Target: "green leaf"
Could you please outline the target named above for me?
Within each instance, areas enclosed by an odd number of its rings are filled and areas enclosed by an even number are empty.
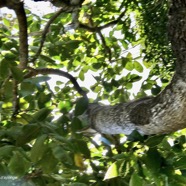
[[[71,157],[70,157],[68,152],[64,150],[65,149],[61,146],[56,146],[56,143],[55,146],[52,147],[52,152],[54,157],[60,161],[65,165],[72,165],[73,163],[73,161]]]
[[[130,71],[132,71],[134,69],[134,65],[133,65],[132,61],[128,61],[125,66],[125,70],[126,69]]]
[[[81,129],[82,129],[82,125],[81,120],[76,117],[74,117],[71,124],[71,128],[72,132],[76,133],[78,131]]]
[[[134,173],[131,177],[129,184],[129,186],[143,186],[143,182],[141,178],[138,174]]]
[[[71,186],[87,186],[87,184],[81,183],[72,183]]]
[[[165,137],[165,135],[159,135],[155,136],[152,136],[148,138],[145,142],[146,145],[152,148],[153,147],[154,147],[161,143],[162,141]]]
[[[71,109],[71,104],[73,104],[69,101],[60,101],[58,105],[58,107],[60,110],[61,111],[64,113],[68,113]]]
[[[34,92],[35,88],[35,85],[29,82],[23,82],[22,81],[21,86],[20,92],[23,97],[30,95]]]
[[[29,162],[24,158],[20,152],[16,151],[15,152],[14,150],[13,155],[8,165],[8,167],[10,171],[11,174],[18,176],[22,176],[27,172],[29,167],[30,167],[30,162]]]
[[[47,76],[38,76],[40,77],[35,77],[23,80],[25,81],[23,82],[29,82],[35,84],[42,82],[44,82],[50,80],[51,78]]]
[[[143,67],[139,62],[135,61],[134,64],[134,69],[141,73],[143,72]]]
[[[44,121],[51,112],[51,109],[47,108],[43,108],[41,109],[34,114],[32,118],[33,118],[31,122],[39,122]]]
[[[136,74],[133,74],[129,76],[130,78],[130,82],[136,82],[142,79],[142,77]]]
[[[15,66],[11,66],[11,68],[10,68],[12,73],[13,79],[14,77],[17,81],[21,82],[23,79],[23,74],[21,70]]]
[[[20,135],[17,138],[16,143],[19,147],[20,146],[27,143],[28,142],[29,142],[37,137],[40,132],[41,128],[38,124],[27,124],[29,125],[25,125],[22,130]]]
[[[88,106],[88,99],[83,97],[84,98],[80,98],[77,102],[75,108],[75,116],[81,115],[87,110]]]
[[[30,32],[35,32],[39,30],[41,25],[39,21],[34,21],[30,26]]]
[[[146,157],[144,157],[144,160],[143,158],[145,165],[146,163],[146,167],[154,173],[158,173],[161,166],[162,160],[162,158],[160,154],[157,150],[158,149],[152,148],[151,147],[147,153],[146,152]]]
[[[105,175],[104,180],[110,179],[115,177],[120,176],[118,174],[118,170],[117,163],[116,162],[112,164],[108,169]]]
[[[84,75],[84,71],[82,69],[79,74],[79,77],[81,81],[84,81],[85,77]]]
[[[10,25],[10,20],[9,20],[5,18],[3,18],[3,24],[8,27],[10,27],[11,23]]]
[[[34,162],[36,162],[42,158],[46,150],[46,145],[44,143],[47,138],[47,136],[48,135],[44,134],[43,135],[38,137],[35,142],[31,150],[31,160]]]
[[[186,156],[183,156],[177,159],[175,159],[177,160],[173,163],[176,169],[182,169],[186,170]]]
[[[0,75],[4,80],[7,76],[8,78],[9,72],[9,64],[7,60],[3,59],[4,60],[0,61]]]
[[[53,64],[55,64],[55,61],[48,56],[42,55],[40,55],[40,58],[46,62]]]
[[[57,160],[53,155],[51,151],[48,151],[43,157],[40,161],[39,163],[41,167],[42,168],[44,173],[49,174],[49,173],[53,173],[54,169],[55,169],[58,162]]]
[[[90,158],[90,151],[86,142],[85,141],[76,139],[77,140],[72,140],[73,144],[77,145],[76,146],[77,153],[79,153],[84,154],[86,158]]]
[[[102,67],[102,63],[94,63],[93,62],[92,67],[97,70],[101,68]]]
[[[5,145],[7,146],[0,147],[0,159],[3,158],[11,157],[13,153],[13,150],[15,150],[15,146],[9,145]]]
[[[46,94],[43,92],[42,91],[39,95],[38,101],[38,105],[40,109],[46,106],[45,104],[51,100],[51,93],[47,94]]]

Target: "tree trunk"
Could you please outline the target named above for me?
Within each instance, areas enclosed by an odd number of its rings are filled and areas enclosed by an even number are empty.
[[[155,134],[161,134],[173,132],[186,127],[186,0],[172,0],[172,4],[170,10],[169,16],[168,32],[174,54],[177,59],[176,66],[176,71],[172,80],[168,86],[156,97],[148,97],[127,103],[121,103],[117,105],[113,106],[102,106],[93,104],[89,106],[88,113],[89,122],[91,127],[92,128],[101,133],[108,134],[118,134],[123,133],[127,135],[131,133],[134,130],[136,130],[142,134],[146,135]]]

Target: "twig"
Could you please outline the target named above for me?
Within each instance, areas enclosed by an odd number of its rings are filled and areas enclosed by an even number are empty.
[[[98,31],[98,33],[101,39],[103,46],[105,49],[105,50],[108,54],[109,61],[111,62],[112,57],[112,53],[111,50],[107,45],[104,37],[102,33],[100,32],[102,31]]]
[[[19,106],[19,102],[18,89],[18,85],[16,80],[13,80],[13,108],[12,119],[14,119],[18,113],[20,108]]]
[[[43,46],[46,38],[46,36],[49,30],[50,26],[54,21],[64,10],[62,7],[60,10],[56,12],[57,13],[53,15],[47,23],[43,31],[41,39],[40,46],[37,52],[31,61],[33,63],[35,62],[40,55],[42,51]]]
[[[85,97],[87,97],[86,93],[79,85],[76,79],[72,75],[67,72],[61,71],[63,70],[49,68],[45,68],[37,69],[29,68],[31,71],[23,77],[26,78],[24,79],[28,78],[41,74],[45,75],[48,74],[46,75],[50,74],[62,76],[70,80],[74,86],[74,87],[78,92],[80,94]]]
[[[91,27],[82,23],[79,24],[79,27],[85,29],[86,29],[91,32],[98,32],[102,30],[118,23],[125,14],[127,10],[128,9],[125,9],[116,20],[114,20],[102,26]]]

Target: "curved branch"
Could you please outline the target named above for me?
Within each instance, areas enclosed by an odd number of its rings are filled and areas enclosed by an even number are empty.
[[[62,7],[58,12],[57,10],[57,13],[53,15],[47,23],[43,31],[41,39],[40,46],[37,52],[31,61],[33,63],[35,62],[40,55],[42,51],[43,46],[46,38],[46,36],[49,30],[50,26],[59,15],[64,11]]]
[[[70,80],[72,84],[73,84],[75,89],[77,90],[79,94],[85,97],[87,97],[86,93],[79,85],[77,81],[72,75],[67,72],[61,71],[63,70],[55,69],[47,68],[37,69],[29,68],[31,71],[23,77],[26,78],[24,79],[28,78],[41,74],[46,75],[50,74],[53,75],[57,75],[62,76]]]
[[[19,67],[23,69],[25,69],[27,67],[28,59],[28,40],[27,25],[26,12],[25,14],[24,6],[23,2],[19,0],[5,0],[0,2],[0,7],[6,7],[15,11],[18,20],[19,30],[19,60],[20,62]]]

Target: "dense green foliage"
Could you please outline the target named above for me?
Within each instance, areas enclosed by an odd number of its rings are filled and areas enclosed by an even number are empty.
[[[61,185],[82,186],[90,185],[99,186],[105,185],[114,186],[144,186],[148,185],[155,186],[180,186],[186,184],[186,156],[185,152],[186,144],[185,130],[168,135],[154,136],[142,136],[135,132],[127,137],[122,134],[114,136],[104,135],[91,136],[77,132],[86,126],[77,118],[86,110],[87,102],[74,88],[71,82],[58,77],[56,82],[49,83],[50,76],[44,75],[29,78],[25,78],[26,70],[21,71],[18,67],[19,60],[18,47],[19,43],[18,36],[18,24],[14,16],[7,14],[1,18],[0,27],[0,111],[0,185],[22,185],[57,186]],[[88,93],[93,91],[97,98],[93,98],[88,94],[90,103],[106,100],[113,104],[127,101],[133,96],[137,98],[145,96],[150,89],[152,95],[157,95],[168,83],[174,70],[174,60],[167,34],[167,26],[169,5],[167,1],[127,0],[121,1],[97,0],[83,5],[80,14],[80,20],[83,24],[94,27],[102,26],[116,19],[116,24],[98,32],[92,31],[82,27],[65,32],[65,25],[71,22],[71,14],[63,13],[52,23],[46,38],[42,52],[38,59],[33,63],[33,59],[40,46],[41,38],[41,32],[54,13],[48,14],[41,17],[33,14],[30,10],[26,10],[27,15],[29,38],[29,66],[35,68],[51,68],[64,70],[74,75],[80,85],[87,80],[87,74],[92,74],[95,83],[82,88]],[[137,95],[132,95],[132,91],[148,69],[149,72],[147,79],[143,80],[141,87]],[[14,109],[15,95],[19,95],[19,112],[15,114]],[[120,20],[117,19],[122,12],[126,12]],[[15,79],[18,83],[18,89],[15,89]],[[14,180],[7,177],[13,175]]]

